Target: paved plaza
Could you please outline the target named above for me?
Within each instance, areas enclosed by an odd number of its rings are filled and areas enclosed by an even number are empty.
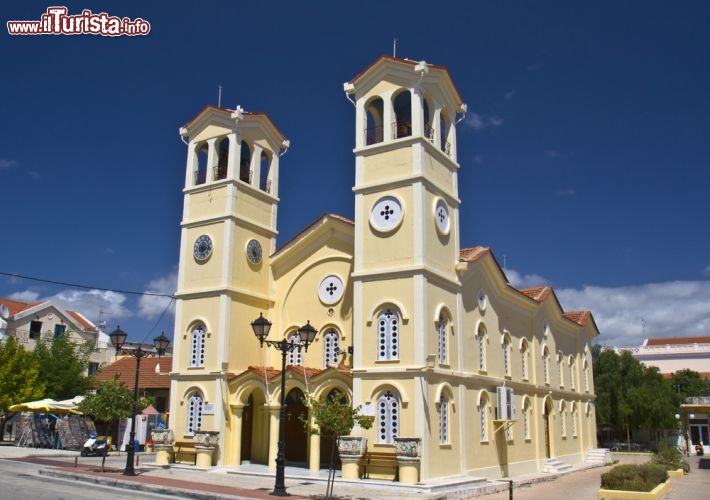
[[[125,465],[126,454],[113,452],[106,460],[103,472],[100,457],[79,457],[77,452],[0,446],[0,459],[22,461],[39,468],[40,475],[48,476],[166,494],[179,498],[223,499],[251,498],[269,498],[274,485],[274,473],[264,466],[220,467],[201,469],[192,466],[171,464],[168,468],[155,465],[153,454],[139,452],[136,477],[123,476],[120,472]],[[510,500],[508,481],[486,481],[473,486],[463,478],[455,477],[448,480],[409,486],[387,481],[371,480],[349,481],[336,476],[334,497],[344,499],[459,499],[479,497],[488,500]],[[610,467],[596,467],[563,474],[534,474],[512,478],[514,500],[550,499],[579,500],[596,499],[601,474]],[[691,473],[683,477],[671,479],[671,490],[663,500],[698,500],[710,498],[710,459],[693,456],[687,458],[692,468]],[[291,498],[316,498],[325,495],[327,470],[314,475],[306,469],[286,467],[286,486]],[[649,456],[615,454],[613,458],[621,463],[640,463],[647,460]]]

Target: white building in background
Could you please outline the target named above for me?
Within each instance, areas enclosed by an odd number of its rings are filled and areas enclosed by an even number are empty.
[[[710,337],[676,337],[674,338],[665,338],[645,339],[641,347],[629,349],[634,358],[648,366],[654,366],[659,368],[661,374],[667,377],[680,370],[689,369],[698,372],[704,380],[710,379]]]
[[[93,348],[89,358],[89,374],[93,373],[106,364],[110,362],[113,352],[107,335],[82,314],[76,311],[65,310],[51,301],[23,302],[0,297],[0,341],[12,336],[25,350],[33,351],[39,338],[56,338],[67,334],[72,341],[83,344],[89,343]]]

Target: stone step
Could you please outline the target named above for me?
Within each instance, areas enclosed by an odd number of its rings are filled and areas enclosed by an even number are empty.
[[[589,449],[587,452],[585,462],[589,463],[608,464],[612,462],[612,457],[609,449],[605,448],[599,448],[595,449]]]

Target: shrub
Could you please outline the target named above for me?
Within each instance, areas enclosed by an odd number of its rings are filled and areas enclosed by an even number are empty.
[[[680,451],[676,448],[665,446],[660,448],[650,461],[653,463],[662,466],[667,470],[672,470],[683,469],[686,474],[690,472],[690,465],[683,457]]]
[[[601,489],[648,492],[652,490],[658,485],[666,481],[668,477],[666,469],[662,466],[650,462],[640,465],[628,464],[616,466],[606,473],[601,476]]]

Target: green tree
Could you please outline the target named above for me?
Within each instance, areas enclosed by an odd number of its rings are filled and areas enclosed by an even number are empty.
[[[685,369],[673,373],[670,380],[671,385],[678,398],[679,402],[683,402],[687,397],[695,397],[706,396],[710,394],[710,381],[703,380],[698,372],[689,369]]]
[[[40,381],[39,368],[37,362],[31,353],[26,351],[22,346],[17,343],[15,337],[10,337],[4,342],[0,342],[0,412],[5,412],[10,405],[43,398],[44,392],[44,386]]]
[[[89,380],[86,373],[92,346],[86,343],[73,343],[68,332],[56,338],[43,338],[38,341],[33,354],[38,364],[40,379],[45,386],[45,396],[58,400],[67,399],[84,393],[89,386]]]
[[[325,400],[321,401],[311,398],[306,402],[309,407],[309,415],[314,424],[313,426],[307,417],[302,419],[307,431],[312,434],[318,434],[332,438],[332,444],[326,498],[331,498],[334,480],[335,450],[337,439],[341,436],[349,435],[356,424],[365,429],[369,429],[372,425],[373,421],[372,417],[367,417],[360,414],[360,406],[353,408],[342,393],[336,390],[331,392]]]
[[[677,400],[673,393],[672,384],[664,379],[656,367],[648,367],[634,358],[630,351],[623,351],[619,354],[612,349],[606,349],[595,345],[592,351],[595,384],[597,424],[599,429],[611,429],[617,439],[625,439],[630,447],[632,431],[643,428],[653,429],[670,429],[675,427],[675,414],[677,410]]]
[[[80,411],[86,415],[90,415],[95,420],[105,424],[106,434],[110,424],[124,418],[129,418],[132,414],[132,408],[134,397],[134,393],[124,383],[119,381],[119,376],[117,373],[112,380],[104,381],[98,383],[98,387],[94,393],[87,394],[78,406]],[[139,413],[151,403],[149,399],[141,397],[138,401],[137,412]]]

